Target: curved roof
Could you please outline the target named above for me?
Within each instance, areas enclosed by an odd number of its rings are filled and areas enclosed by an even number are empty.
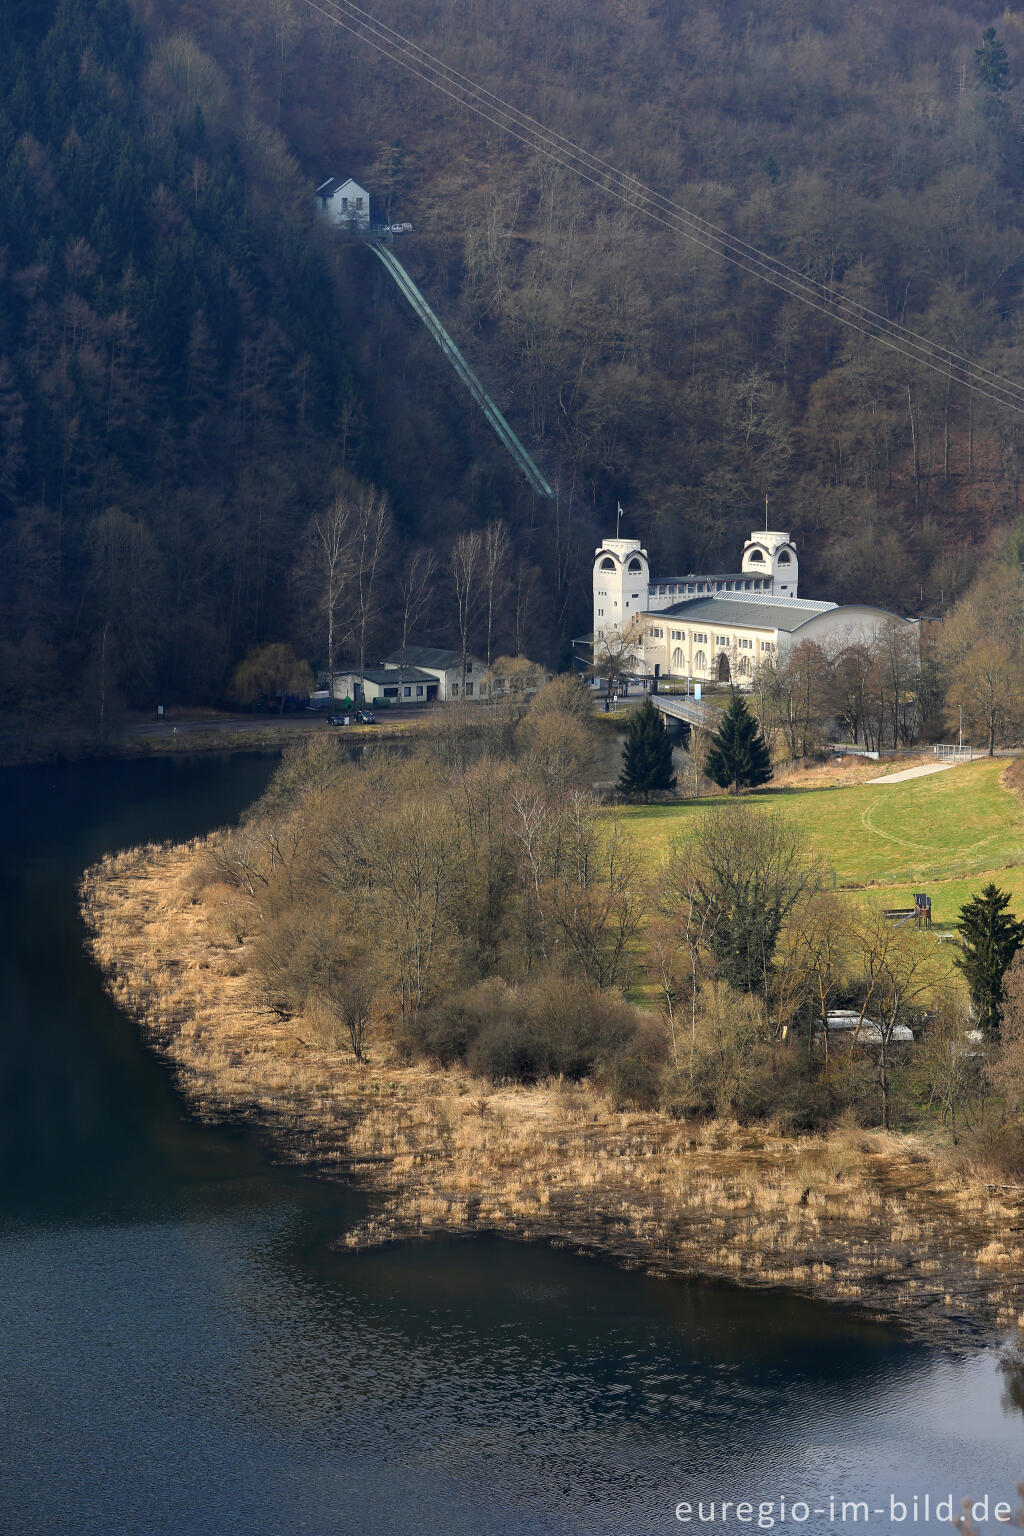
[[[683,600],[657,612],[657,618],[679,618],[688,622],[696,620],[719,621],[724,625],[786,631],[793,631],[822,613],[822,604],[786,599],[761,599],[755,595],[738,597],[729,593]]]
[[[652,617],[695,621],[720,622],[724,625],[775,630],[792,635],[800,640],[813,638],[815,628],[834,634],[846,622],[850,629],[876,627],[879,620],[907,626],[918,622],[870,604],[839,605],[817,601],[753,595],[724,594],[686,599],[652,613]]]
[[[861,627],[875,629],[879,621],[904,626],[916,626],[920,621],[902,616],[892,611],[870,604],[863,603],[836,606],[823,614],[814,615],[798,627],[796,633],[799,640],[812,639],[815,625],[834,634],[845,622],[851,631]]]

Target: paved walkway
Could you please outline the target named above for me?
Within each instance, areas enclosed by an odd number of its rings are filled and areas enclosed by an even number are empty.
[[[867,780],[868,785],[891,784],[925,776],[949,769],[957,765],[954,761],[930,763]]]

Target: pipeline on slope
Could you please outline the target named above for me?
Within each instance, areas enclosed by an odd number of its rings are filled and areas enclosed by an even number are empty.
[[[516,463],[536,494],[551,499],[555,498],[552,488],[440,320],[390,247],[382,239],[368,242],[416,314],[428,330],[479,407],[498,439]]]

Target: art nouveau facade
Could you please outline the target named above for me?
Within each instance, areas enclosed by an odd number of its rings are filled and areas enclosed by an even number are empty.
[[[617,648],[623,634],[632,637],[636,670],[641,676],[684,678],[749,685],[758,666],[776,662],[805,639],[836,646],[871,639],[892,625],[916,629],[916,623],[871,605],[844,605],[798,598],[799,556],[787,532],[754,530],[743,549],[738,572],[661,578],[650,574],[647,552],[638,539],[604,539],[594,558],[594,656],[599,665],[602,648]]]

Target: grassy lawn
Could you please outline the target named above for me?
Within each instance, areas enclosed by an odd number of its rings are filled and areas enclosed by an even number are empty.
[[[745,797],[747,804],[782,814],[799,826],[809,845],[828,870],[835,870],[839,886],[877,885],[892,888],[892,905],[905,905],[916,888],[931,891],[936,922],[952,921],[960,904],[980,886],[979,871],[1000,871],[997,883],[1014,894],[1019,911],[1024,903],[1024,867],[1003,868],[1024,860],[1024,803],[999,784],[1004,762],[981,761],[899,784],[767,791]],[[652,853],[664,848],[714,801],[624,808],[621,814],[626,825]]]

